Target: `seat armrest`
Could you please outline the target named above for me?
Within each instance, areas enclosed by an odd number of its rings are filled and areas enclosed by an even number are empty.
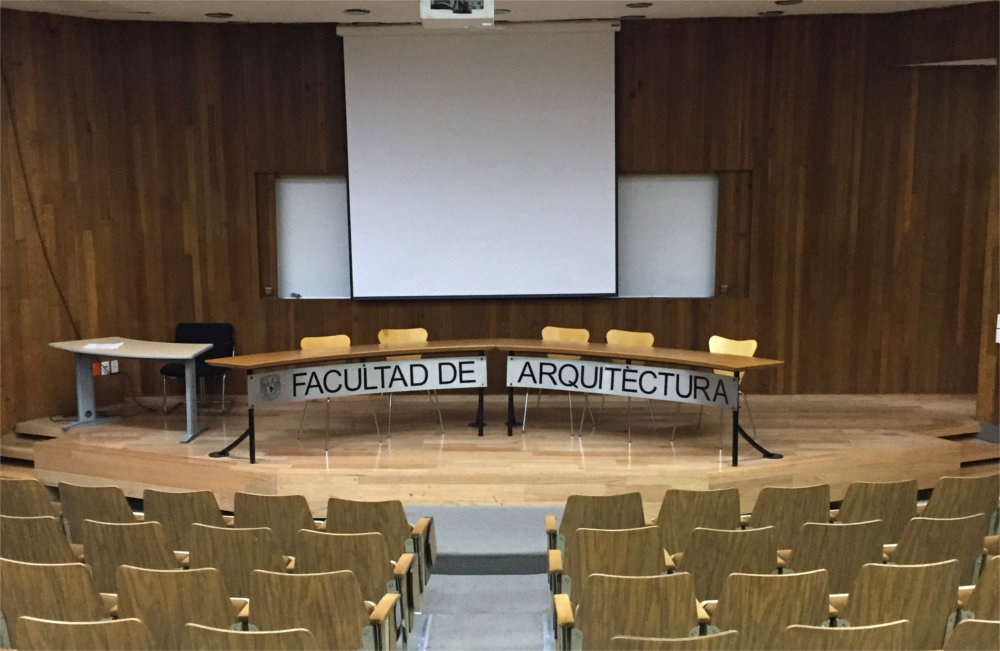
[[[563,564],[562,553],[558,550],[548,550],[548,575],[550,590],[552,594],[558,593],[561,589],[563,569]]]
[[[829,514],[829,521],[832,522],[836,522],[839,515],[839,509],[830,509]]]
[[[113,618],[117,618],[118,604],[118,595],[114,593],[105,593],[100,593],[100,597],[106,610]]]
[[[706,600],[701,602],[701,606],[704,611],[709,618],[713,615],[718,603],[718,600]]]
[[[230,603],[237,621],[244,623],[248,622],[249,616],[249,600],[244,598],[230,598]]]
[[[414,573],[417,567],[415,564],[416,558],[414,553],[403,553],[397,561],[393,562],[393,573],[397,591],[400,595],[401,613],[407,631],[412,630],[414,625],[414,612],[420,608],[422,604],[418,604]]]
[[[545,515],[545,528],[548,544],[548,549],[557,549],[557,525],[556,516],[552,515]]]
[[[959,610],[965,609],[975,588],[975,585],[966,585],[964,586],[959,586],[957,596],[958,601],[957,605]]]
[[[406,577],[409,573],[416,555],[412,553],[405,553],[400,556],[398,560],[393,563],[393,569],[394,577],[400,578]]]
[[[184,569],[188,569],[190,564],[189,554],[187,551],[175,550],[174,549],[173,554],[178,563],[178,566]]]
[[[677,567],[674,559],[668,551],[665,548],[663,551],[665,568],[668,573],[672,573],[676,571]]]
[[[883,560],[882,562],[885,563],[889,561],[896,548],[896,543],[888,543],[883,545],[883,552],[882,556]]]
[[[73,543],[69,543],[70,548],[80,563],[81,562],[85,562],[85,558],[83,549],[83,545],[80,543]]]
[[[916,510],[914,515],[920,517],[922,516],[926,508],[926,502],[924,503],[918,503],[916,506]]]
[[[710,624],[711,618],[708,612],[700,602],[695,599],[698,621],[699,625],[704,624]]]
[[[740,522],[741,528],[747,528],[750,526],[751,514],[742,514],[740,517]]]
[[[396,633],[395,608],[401,595],[395,594],[385,594],[371,611],[369,615],[369,622],[373,629],[375,651],[386,651],[395,648]]]
[[[233,527],[235,521],[233,515],[228,515],[224,514],[222,515],[223,521],[225,526],[229,527]]]
[[[560,651],[569,651],[572,647],[572,643],[573,631],[575,624],[572,605],[568,596],[564,594],[555,594],[553,597],[553,615],[557,647]]]
[[[431,569],[435,563],[437,554],[436,535],[432,517],[422,517],[411,528],[411,538],[414,552],[417,557],[419,584],[420,592],[429,581]]]
[[[286,566],[285,571],[293,574],[295,567],[295,556],[282,556]]]
[[[848,600],[848,593],[836,593],[829,596],[829,604],[831,609],[839,612],[844,610]]]
[[[783,569],[787,567],[788,561],[792,554],[792,550],[788,549],[778,549],[776,557],[776,567],[779,569]]]
[[[1000,555],[1000,535],[989,535],[984,538],[984,549],[987,556],[995,556]]]

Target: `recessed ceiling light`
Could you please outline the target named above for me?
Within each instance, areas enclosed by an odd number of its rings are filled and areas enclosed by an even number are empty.
[[[502,8],[495,8],[494,10],[494,14],[497,15],[506,14],[510,12],[510,9]]]
[[[783,15],[785,11],[777,10],[771,10],[765,11],[758,12],[758,16],[769,17]]]
[[[361,16],[370,14],[370,10],[362,8],[350,8],[343,11],[343,13],[354,16]]]
[[[224,12],[211,12],[205,13],[205,17],[219,19],[225,19],[234,17],[232,13]]]
[[[652,6],[652,2],[633,2],[625,4],[627,7],[635,9],[646,8]]]
[[[804,0],[775,0],[775,4],[781,6],[786,6],[800,4]]]
[[[621,16],[620,20],[637,20],[644,19],[647,17],[644,15],[623,15],[625,16]]]

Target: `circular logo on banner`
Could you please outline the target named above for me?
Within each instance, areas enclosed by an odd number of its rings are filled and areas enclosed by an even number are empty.
[[[268,402],[272,402],[279,398],[280,394],[280,376],[273,374],[261,377],[259,381],[260,385],[260,393],[261,399]]]

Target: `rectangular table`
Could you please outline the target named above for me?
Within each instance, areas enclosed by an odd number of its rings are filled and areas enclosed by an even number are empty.
[[[97,338],[49,343],[52,347],[74,353],[76,364],[77,420],[63,427],[64,429],[101,424],[116,421],[118,417],[98,418],[94,398],[93,363],[104,357],[146,359],[184,362],[185,368],[185,385],[187,429],[180,442],[187,443],[207,428],[199,428],[197,423],[196,368],[195,358],[202,353],[211,349],[214,345],[201,343],[191,344],[137,340],[120,337]]]

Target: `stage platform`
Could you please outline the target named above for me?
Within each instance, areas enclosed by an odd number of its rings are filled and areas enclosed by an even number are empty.
[[[642,492],[648,517],[655,515],[665,490],[672,487],[703,489],[734,486],[740,489],[745,511],[749,511],[761,487],[830,483],[833,500],[839,500],[850,481],[916,478],[922,488],[929,488],[941,475],[970,474],[969,463],[981,464],[984,472],[996,470],[997,445],[971,438],[979,431],[973,396],[753,396],[751,407],[760,442],[785,458],[766,460],[745,443],[740,446],[740,466],[731,467],[728,414],[723,437],[719,410],[707,409],[698,429],[698,407],[653,402],[654,419],[645,400],[631,401],[632,443],[627,443],[625,399],[607,399],[601,414],[599,396],[588,401],[599,426],[586,421],[581,436],[570,435],[567,396],[545,393],[539,407],[530,399],[526,430],[506,436],[506,397],[487,396],[485,436],[468,426],[475,413],[475,395],[440,395],[445,427],[443,434],[425,394],[397,394],[393,401],[391,437],[379,442],[368,398],[332,401],[328,450],[325,450],[326,404],[321,401],[310,402],[301,435],[302,403],[256,410],[256,464],[250,464],[246,443],[236,448],[228,459],[208,457],[243,433],[248,413],[240,396],[225,415],[206,406],[198,416],[210,428],[189,444],[179,444],[185,425],[183,408],[163,415],[157,398],[145,398],[112,408],[124,418],[118,423],[66,430],[50,418],[21,423],[16,430],[24,435],[53,437],[33,445],[35,473],[45,483],[119,484],[130,497],[141,497],[143,489],[210,489],[228,511],[236,491],[305,494],[316,517],[324,517],[329,495],[355,499],[401,499],[405,505],[526,506],[561,506],[571,493],[608,494],[635,490]],[[386,402],[377,406],[385,437]],[[578,425],[583,399],[573,396]],[[516,399],[518,420],[523,413],[523,394]],[[740,419],[751,432],[749,415],[744,408]]]

